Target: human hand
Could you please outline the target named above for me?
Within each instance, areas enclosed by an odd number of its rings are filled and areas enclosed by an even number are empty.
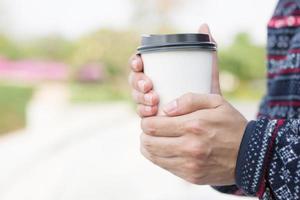
[[[144,156],[155,164],[184,179],[185,180],[195,184],[224,185],[230,185],[235,183],[235,170],[237,157],[240,145],[247,121],[244,117],[218,94],[195,94],[189,93],[181,97],[167,105],[164,110],[168,117],[164,116],[151,117],[142,119],[141,125],[144,133],[141,136],[141,151]]]
[[[147,117],[156,115],[158,111],[158,107],[159,99],[158,95],[153,91],[153,86],[152,82],[149,77],[146,76],[143,72],[143,62],[140,56],[138,55],[134,55],[130,60],[130,64],[132,70],[129,76],[129,82],[132,88],[132,95],[133,99],[137,104],[137,112],[140,117]]]
[[[144,156],[157,165],[186,180],[193,183],[198,184],[225,185],[234,184],[235,180],[234,175],[238,151],[247,121],[244,117],[227,102],[222,98],[219,83],[219,77],[217,61],[217,54],[214,54],[213,70],[212,77],[212,94],[194,94],[190,93],[183,96],[165,106],[164,109],[166,116],[151,117],[142,119],[141,125],[144,133],[141,136],[141,151]],[[209,34],[213,42],[213,40],[207,25],[201,25],[199,32]]]
[[[129,82],[132,88],[132,96],[134,100],[137,104],[137,112],[140,117],[148,117],[157,115],[158,109],[159,97],[153,90],[153,86],[151,80],[143,72],[143,62],[140,56],[134,54],[130,60],[130,64],[132,70],[129,76]],[[212,77],[212,83],[211,92],[214,93],[220,94],[220,88],[218,80],[219,78],[219,74],[217,64],[217,53],[215,52],[213,56]],[[215,42],[211,35],[208,25],[204,24],[200,26],[198,33],[209,34],[211,41]]]

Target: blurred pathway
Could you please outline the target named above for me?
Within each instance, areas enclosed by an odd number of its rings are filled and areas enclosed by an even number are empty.
[[[11,135],[0,140],[0,200],[6,200],[137,200],[194,200],[205,199],[214,200],[244,199],[220,194],[205,186],[196,186],[187,183],[153,165],[142,157],[139,152],[139,120],[129,105],[122,103],[115,104],[75,105],[53,106],[52,109],[60,109],[59,114],[54,117],[52,110],[43,110],[43,106],[31,106],[29,113],[30,119],[30,125],[24,133]],[[236,104],[242,112],[246,114],[248,118],[252,118],[256,110],[256,106],[252,104]],[[51,120],[41,126],[39,118],[45,121],[49,113]]]

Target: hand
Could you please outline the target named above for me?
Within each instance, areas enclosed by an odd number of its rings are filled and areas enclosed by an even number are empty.
[[[141,153],[148,159],[159,166],[188,181],[195,184],[228,185],[235,183],[235,169],[238,151],[247,121],[242,115],[227,102],[223,98],[220,94],[219,77],[217,62],[217,54],[214,54],[214,60],[212,78],[212,94],[203,95],[197,94],[187,94],[172,102],[165,106],[164,110],[167,116],[150,117],[142,119],[141,125],[144,133],[141,136]],[[210,34],[211,40],[213,40],[207,25],[200,26],[200,32]]]
[[[153,87],[151,80],[143,74],[143,64],[140,56],[134,56],[131,62],[132,72],[129,79],[130,83],[133,88],[133,98],[138,104],[138,112],[141,117],[150,117],[142,119],[142,128],[144,132],[141,136],[141,151],[144,156],[156,164],[176,175],[190,182],[197,184],[203,184],[222,185],[234,183],[234,174],[237,154],[244,130],[247,123],[246,119],[220,96],[219,77],[217,62],[217,53],[214,57],[212,79],[212,93],[218,95],[204,95],[188,94],[166,106],[165,112],[170,117],[151,117],[157,114],[158,96],[152,89]],[[212,39],[208,26],[204,24],[200,27],[199,32],[209,34]]]
[[[137,55],[134,55],[131,59],[131,67],[132,71],[129,76],[129,82],[132,88],[132,95],[133,99],[137,104],[137,112],[140,117],[147,117],[156,115],[158,111],[158,107],[159,99],[157,94],[152,90],[153,86],[151,81],[143,72],[143,63],[141,57]]]
[[[130,59],[130,63],[132,71],[129,76],[129,82],[132,88],[132,96],[134,100],[138,105],[137,108],[137,112],[140,117],[148,117],[157,115],[158,110],[159,96],[152,90],[153,86],[151,81],[143,72],[143,63],[141,57],[137,55],[135,55]],[[211,93],[221,94],[220,93],[219,78],[219,74],[217,64],[217,55],[215,52],[213,59],[212,87]],[[211,41],[215,42],[211,35],[208,25],[204,24],[199,27],[199,33],[209,34]]]
[[[195,184],[224,185],[230,185],[235,183],[235,169],[238,151],[247,122],[244,117],[218,94],[213,94],[203,95],[190,93],[183,96],[167,105],[164,110],[168,116],[163,116],[151,117],[142,119],[141,125],[144,133],[141,136],[141,151],[144,156],[155,164],[184,179],[185,180]]]

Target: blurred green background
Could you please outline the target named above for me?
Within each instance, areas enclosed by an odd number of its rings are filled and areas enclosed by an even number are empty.
[[[0,83],[0,133],[5,133],[19,129],[24,127],[26,123],[26,106],[29,102],[37,86],[41,84],[56,81],[68,87],[70,91],[72,103],[87,103],[109,101],[130,101],[130,92],[127,83],[127,77],[129,72],[128,59],[135,51],[139,44],[140,34],[148,29],[143,29],[143,25],[149,24],[149,16],[154,13],[159,20],[155,21],[150,28],[151,32],[160,33],[171,33],[180,32],[176,26],[174,26],[169,18],[170,13],[176,8],[180,7],[183,1],[160,1],[152,8],[145,6],[144,2],[139,0],[132,0],[134,17],[132,25],[122,29],[104,28],[87,33],[76,39],[68,39],[58,34],[50,34],[46,36],[27,39],[20,39],[12,37],[4,29],[0,29],[0,57],[11,63],[15,63],[26,60],[37,60],[40,62],[58,62],[67,65],[68,77],[61,80],[43,80],[33,81],[23,80],[15,79],[13,73],[9,76],[2,79]],[[221,83],[224,94],[226,98],[237,100],[258,101],[264,93],[265,87],[264,79],[265,69],[265,47],[254,42],[250,34],[246,32],[241,32],[236,34],[233,40],[228,45],[219,47],[219,64],[221,72]]]

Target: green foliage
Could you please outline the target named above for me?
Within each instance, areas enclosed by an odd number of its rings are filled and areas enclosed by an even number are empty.
[[[64,61],[68,61],[68,59],[72,54],[74,48],[72,42],[65,39],[59,36],[49,36],[28,41],[14,41],[8,37],[4,35],[0,35],[0,55],[4,56],[10,59],[32,59],[30,58],[36,59],[53,60]]]
[[[238,86],[234,91],[226,92],[223,91],[223,95],[224,95],[226,99],[248,101],[259,101],[265,93],[265,83],[262,81],[251,81],[253,82],[245,81],[241,81]]]
[[[11,59],[16,59],[20,57],[21,57],[22,53],[20,50],[19,46],[9,38],[4,35],[0,35],[0,57],[1,55]]]
[[[103,63],[106,67],[106,71],[110,79],[118,77],[123,77],[128,71],[128,59],[135,51],[139,41],[139,36],[135,32],[127,31],[121,31],[107,30],[103,29],[80,39],[76,44],[75,50],[71,57],[70,61],[73,66],[79,67],[87,63],[93,62],[94,63]]]
[[[76,73],[80,67],[86,64],[93,63],[98,63],[103,65],[106,74],[104,83],[105,89],[92,86],[78,86],[73,92],[83,93],[80,88],[85,88],[86,91],[92,91],[87,95],[78,94],[76,98],[80,99],[88,99],[93,96],[97,99],[106,99],[106,97],[100,97],[92,95],[93,91],[99,92],[100,91],[109,93],[116,97],[120,95],[115,95],[114,90],[106,86],[109,85],[114,88],[119,87],[126,90],[127,82],[127,78],[129,70],[128,61],[130,56],[135,52],[140,40],[140,36],[137,32],[130,30],[129,31],[101,29],[93,33],[87,35],[75,41],[69,41],[59,36],[49,36],[33,40],[20,42],[14,41],[4,35],[0,35],[0,56],[2,55],[12,59],[28,59],[32,58],[37,59],[56,60],[65,62],[70,65]],[[236,91],[229,91],[229,95],[238,97],[243,96],[241,91],[248,91],[249,95],[251,87],[246,85],[264,78],[265,74],[265,47],[254,44],[247,33],[240,33],[235,38],[231,45],[219,51],[219,62],[220,70],[231,73],[238,81],[239,85],[236,87]],[[177,32],[171,28],[163,29],[162,25],[158,31],[164,33]],[[256,87],[256,90],[263,91],[263,87]],[[255,92],[250,96],[255,96]],[[90,96],[87,98],[81,96]]]
[[[73,52],[74,48],[73,42],[67,40],[62,37],[54,35],[50,36],[49,36],[25,42],[25,43],[21,44],[20,48],[22,52],[22,58],[34,58],[50,60],[63,61],[67,62],[70,56]]]
[[[243,80],[249,81],[255,79],[262,79],[265,75],[265,48],[254,44],[247,33],[239,33],[235,38],[234,42],[227,48],[221,50],[219,54],[219,64],[221,69],[229,72],[236,76],[238,79]]]
[[[265,75],[265,47],[257,45],[252,42],[249,35],[246,33],[238,33],[233,42],[229,47],[222,49],[219,53],[219,64],[221,72],[228,72],[234,76],[237,81],[236,88],[232,91],[223,91],[225,96],[232,99],[255,100],[259,100],[265,92],[265,85],[264,81]],[[222,82],[221,85],[227,84],[226,82]]]
[[[25,127],[26,120],[25,117],[26,113],[25,115],[26,106],[30,99],[33,91],[33,89],[28,87],[11,86],[7,85],[0,84],[0,134],[6,133],[7,132],[12,131]]]

